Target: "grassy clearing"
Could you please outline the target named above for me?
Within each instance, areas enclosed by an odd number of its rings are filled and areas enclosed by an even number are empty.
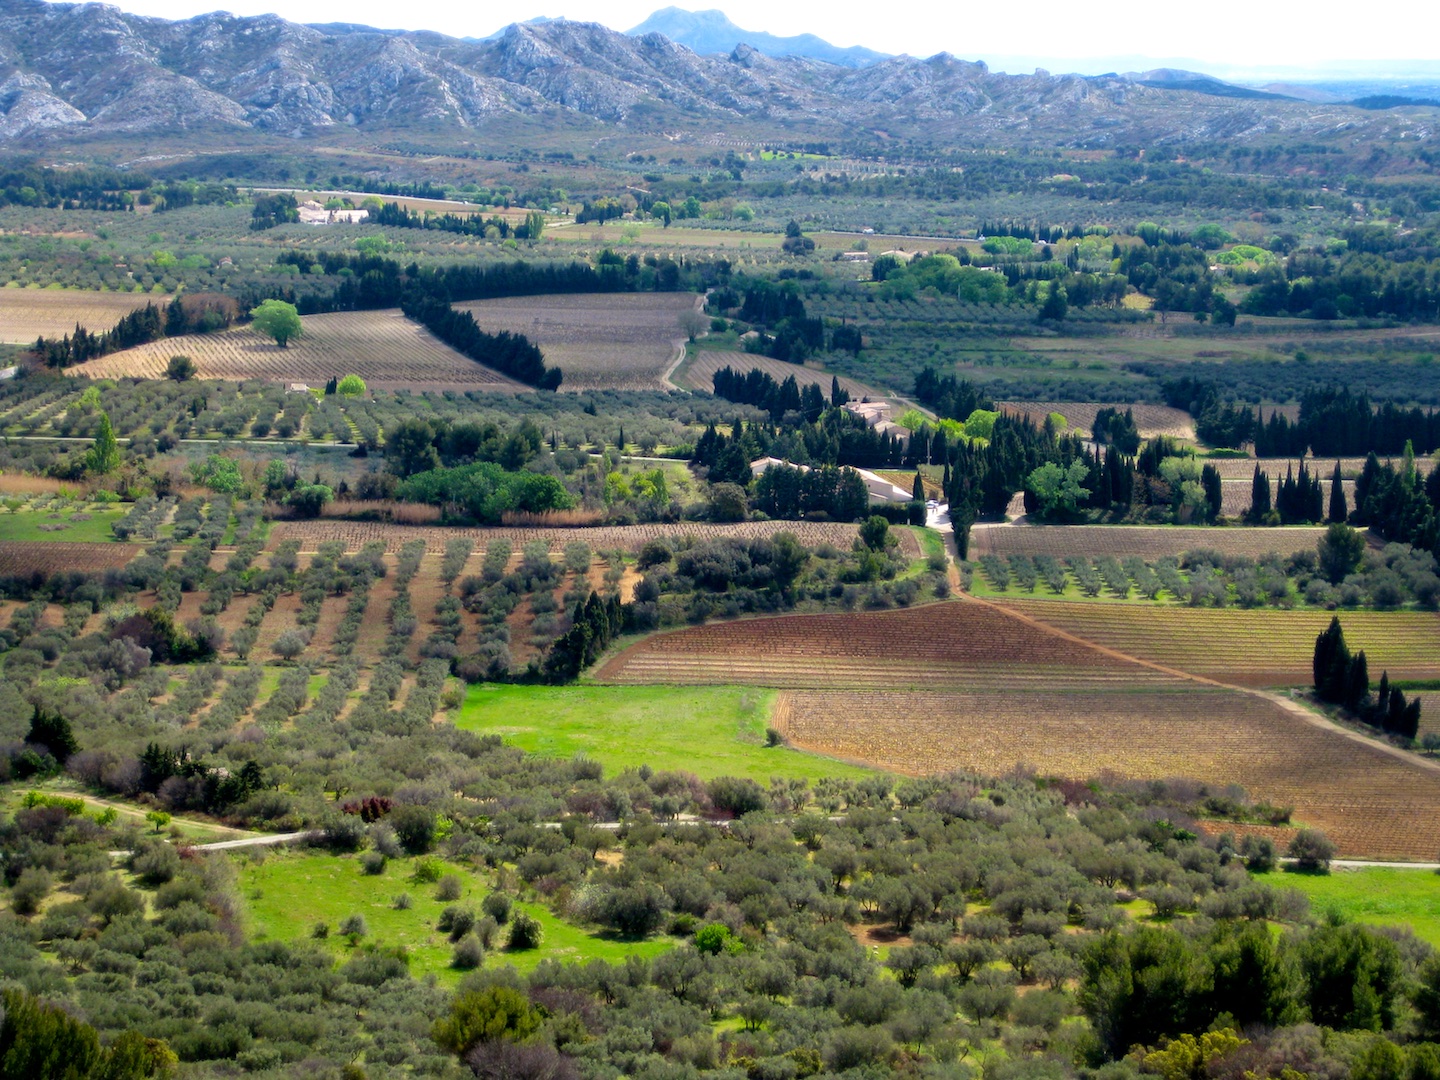
[[[936,555],[944,557],[946,553],[943,535],[934,529],[918,527],[911,527],[911,531],[916,535],[919,541],[923,558],[927,559]]]
[[[753,778],[763,784],[771,777],[818,779],[829,776],[858,777],[871,771],[785,747],[765,747],[764,736],[776,695],[771,691],[743,687],[603,686],[544,687],[483,684],[472,687],[454,722],[463,729],[503,736],[508,742],[530,752],[561,758],[583,753],[611,771],[646,764],[657,770],[687,770],[705,778],[727,775]]]
[[[92,510],[57,513],[21,510],[13,513],[7,512],[0,513],[0,541],[24,541],[107,542],[115,539],[111,526],[122,514],[122,510]],[[41,526],[64,526],[58,530]],[[81,520],[74,520],[77,513]]]
[[[461,899],[447,902],[436,899],[437,885],[412,881],[415,859],[392,859],[381,875],[365,875],[357,857],[318,853],[265,851],[235,856],[248,931],[253,939],[291,941],[310,939],[317,924],[325,923],[330,932],[323,942],[343,961],[354,949],[338,930],[341,921],[355,914],[363,917],[369,930],[356,946],[403,947],[409,953],[411,975],[436,974],[443,983],[456,982],[461,973],[450,966],[454,946],[435,925],[445,907],[454,906],[476,909],[492,888],[480,874],[462,866],[446,864],[444,873],[459,876],[463,884]],[[544,926],[544,939],[539,949],[510,952],[501,945],[486,954],[485,967],[512,966],[528,972],[545,959],[620,962],[632,954],[651,958],[674,946],[671,938],[627,941],[591,932],[558,918],[542,905],[520,902],[517,907],[535,916]],[[403,894],[411,898],[409,910],[395,908],[395,898]]]
[[[23,800],[29,791],[80,799],[85,803],[87,815],[97,816],[110,808],[116,809],[120,823],[139,825],[153,834],[154,826],[145,820],[145,815],[151,808],[108,798],[97,798],[82,791],[74,782],[62,778],[34,783],[17,782],[0,788],[0,811],[10,816],[23,807]],[[171,838],[196,843],[208,843],[241,838],[256,834],[243,830],[239,830],[199,818],[174,815],[164,833]]]
[[[1313,910],[1318,914],[1335,910],[1348,921],[1376,925],[1409,925],[1417,936],[1433,945],[1440,946],[1440,875],[1428,870],[1383,868],[1349,869],[1336,868],[1324,875],[1279,871],[1260,876],[1263,881],[1274,886],[1299,889],[1309,897]]]

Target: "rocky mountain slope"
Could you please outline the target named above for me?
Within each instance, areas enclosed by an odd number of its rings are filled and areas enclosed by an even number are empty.
[[[509,115],[556,115],[649,131],[718,130],[743,121],[751,132],[841,138],[859,133],[940,141],[1096,146],[1273,134],[1430,137],[1440,116],[1434,109],[1393,110],[1381,116],[1341,105],[1218,95],[1192,79],[1176,87],[1161,80],[1114,76],[1002,75],[944,53],[924,59],[891,56],[858,69],[801,57],[774,58],[746,44],[723,56],[700,55],[656,32],[630,37],[595,24],[569,21],[512,25],[492,40],[465,40],[427,32],[380,31],[353,25],[307,26],[271,16],[239,18],[220,12],[178,22],[132,15],[106,5],[0,0],[0,142],[211,129],[250,129],[278,135],[305,136],[348,128],[374,133],[416,128],[463,131]]]
[[[627,32],[631,36],[659,33],[701,55],[728,54],[742,44],[750,45],[765,55],[773,57],[804,57],[848,67],[862,67],[885,58],[889,55],[858,46],[844,48],[833,45],[811,33],[787,37],[743,29],[736,25],[721,11],[715,9],[693,12],[672,6],[654,12],[641,24]]]

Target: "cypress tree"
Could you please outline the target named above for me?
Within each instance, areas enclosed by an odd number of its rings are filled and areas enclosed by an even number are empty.
[[[1337,459],[1331,481],[1327,522],[1332,523],[1347,521],[1348,513],[1348,508],[1342,485],[1341,470],[1340,463]]]
[[[1252,481],[1252,495],[1249,516],[1252,523],[1259,524],[1272,509],[1271,490],[1270,480],[1267,474],[1261,471],[1257,462]]]
[[[1381,468],[1376,454],[1372,451],[1367,455],[1365,463],[1356,481],[1354,496],[1355,500],[1355,524],[1360,525],[1369,524],[1370,509],[1368,505],[1370,493],[1381,473]]]
[[[1223,506],[1223,484],[1221,475],[1215,466],[1207,464],[1202,468],[1201,477],[1201,483],[1205,493],[1206,507],[1206,519],[1212,521],[1220,516]]]
[[[920,502],[925,502],[925,492],[922,477],[919,471],[917,470],[912,489],[912,500]]]
[[[1335,616],[1328,628],[1317,637],[1312,664],[1313,682],[1317,696],[1326,701],[1337,702],[1342,699],[1347,680],[1350,658],[1339,619]]]
[[[1417,734],[1421,712],[1421,701],[1418,697],[1414,700],[1403,705],[1398,721],[1391,727],[1394,733],[1408,739],[1414,739]],[[1403,695],[1399,698],[1403,704]],[[1394,699],[1392,694],[1392,704]]]
[[[1350,711],[1358,711],[1365,702],[1369,692],[1368,664],[1365,652],[1361,650],[1348,663],[1344,671],[1343,695],[1342,702]]]

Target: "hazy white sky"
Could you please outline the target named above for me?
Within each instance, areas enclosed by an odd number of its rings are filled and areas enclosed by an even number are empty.
[[[870,3],[797,0],[779,4],[762,0],[721,0],[717,4],[739,27],[781,35],[812,32],[838,45],[863,45],[885,52],[927,56],[945,50],[967,59],[1018,58],[1055,62],[1065,59],[1100,58],[1102,63],[1076,63],[1072,70],[1105,70],[1107,61],[1140,57],[1197,59],[1215,68],[1279,71],[1287,67],[1313,69],[1329,60],[1430,60],[1440,65],[1440,6],[1429,0],[1383,3],[1379,9],[1328,2],[1299,6],[1291,0],[1216,0],[1200,5],[1138,0],[1112,0],[1100,5],[1064,0],[1030,0],[1026,3],[940,3],[905,0],[880,7]],[[211,0],[117,0],[123,10],[181,19],[220,7],[238,14],[274,13],[299,22],[357,22],[385,28],[428,29],[459,36],[489,34],[509,23],[543,15],[592,20],[623,31],[641,22],[665,0],[523,0],[502,6],[454,3],[399,5],[385,0]],[[693,11],[713,5],[703,3],[678,5]]]

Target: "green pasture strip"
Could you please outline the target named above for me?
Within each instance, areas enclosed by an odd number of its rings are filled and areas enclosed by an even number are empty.
[[[759,688],[716,686],[513,686],[482,684],[472,687],[454,720],[458,727],[484,734],[496,734],[525,751],[563,759],[582,754],[602,764],[609,773],[646,764],[656,770],[685,770],[706,779],[722,776],[748,777],[764,784],[772,777],[818,780],[825,777],[856,778],[872,775],[871,770],[780,746],[768,747],[763,743],[776,692]]]
[[[461,898],[449,902],[436,899],[437,884],[413,881],[415,858],[392,859],[380,875],[365,874],[356,855],[258,849],[234,854],[248,933],[255,940],[310,941],[317,924],[324,923],[330,932],[322,941],[342,962],[365,945],[404,948],[408,954],[411,974],[420,977],[434,972],[445,984],[458,980],[462,972],[450,967],[454,946],[435,925],[444,909],[452,906],[476,910],[493,888],[481,874],[461,865],[444,863],[444,874],[458,876],[462,882]],[[672,947],[675,940],[665,937],[634,941],[589,931],[555,916],[543,905],[519,901],[515,907],[537,917],[545,931],[538,949],[512,951],[503,946],[508,927],[501,926],[497,945],[485,955],[484,967],[512,965],[522,972],[533,970],[542,960],[621,962],[630,955],[652,958]],[[341,922],[354,914],[364,918],[368,932],[353,945],[338,931]],[[403,911],[394,904],[399,895],[409,895],[411,906]]]

